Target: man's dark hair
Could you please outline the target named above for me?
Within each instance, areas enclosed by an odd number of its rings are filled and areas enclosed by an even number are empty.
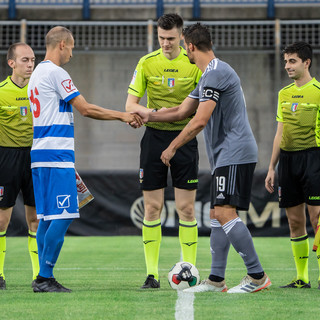
[[[308,59],[310,59],[311,63],[310,61],[309,69],[310,69],[312,60],[313,51],[311,45],[305,42],[301,42],[295,42],[287,46],[282,52],[283,56],[285,54],[291,54],[296,53],[297,55],[303,62],[307,60]]]
[[[182,30],[183,24],[183,20],[178,14],[172,13],[170,14],[165,14],[158,19],[157,26],[165,30],[170,30],[174,28],[175,27],[178,29]]]
[[[18,43],[15,43],[9,46],[7,53],[7,61],[10,60],[15,60],[16,58],[16,48],[20,46],[24,46],[28,47],[30,46],[25,43],[21,42],[16,42]]]
[[[207,26],[203,25],[200,23],[195,23],[197,24],[190,25],[185,28],[184,27],[183,33],[184,39],[187,44],[191,43],[196,46],[199,50],[204,52],[212,50],[212,41],[210,32]]]

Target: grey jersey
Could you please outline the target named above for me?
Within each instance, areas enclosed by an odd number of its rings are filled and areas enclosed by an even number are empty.
[[[197,86],[189,95],[190,98],[197,99],[201,102],[212,100],[216,102],[216,106],[204,130],[204,135],[207,152],[211,168],[213,175],[215,168],[238,164],[257,163],[257,145],[250,126],[247,115],[245,101],[239,78],[235,71],[226,63],[216,58],[210,62],[202,76]]]

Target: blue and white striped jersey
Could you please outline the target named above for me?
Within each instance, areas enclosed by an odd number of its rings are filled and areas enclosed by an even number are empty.
[[[64,69],[56,65],[50,61],[47,60],[40,63],[34,71],[30,79],[28,89],[28,95],[33,114],[33,122],[34,130],[33,143],[31,151],[31,168],[42,167],[74,168],[75,157],[74,154],[74,126],[72,106],[69,101],[80,94],[74,85],[70,76]]]

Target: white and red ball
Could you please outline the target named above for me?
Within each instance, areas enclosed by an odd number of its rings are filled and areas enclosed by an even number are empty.
[[[172,288],[176,290],[181,290],[186,289],[199,284],[200,278],[199,272],[198,271],[196,267],[192,264],[188,262],[177,262],[171,269],[168,274],[168,280],[171,287]]]

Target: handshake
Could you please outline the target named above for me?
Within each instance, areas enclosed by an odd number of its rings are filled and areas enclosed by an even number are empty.
[[[149,116],[151,112],[154,112],[158,109],[154,109],[142,108],[141,109],[128,113],[130,114],[132,118],[131,121],[127,121],[128,124],[133,128],[139,128],[143,125],[149,121]]]

